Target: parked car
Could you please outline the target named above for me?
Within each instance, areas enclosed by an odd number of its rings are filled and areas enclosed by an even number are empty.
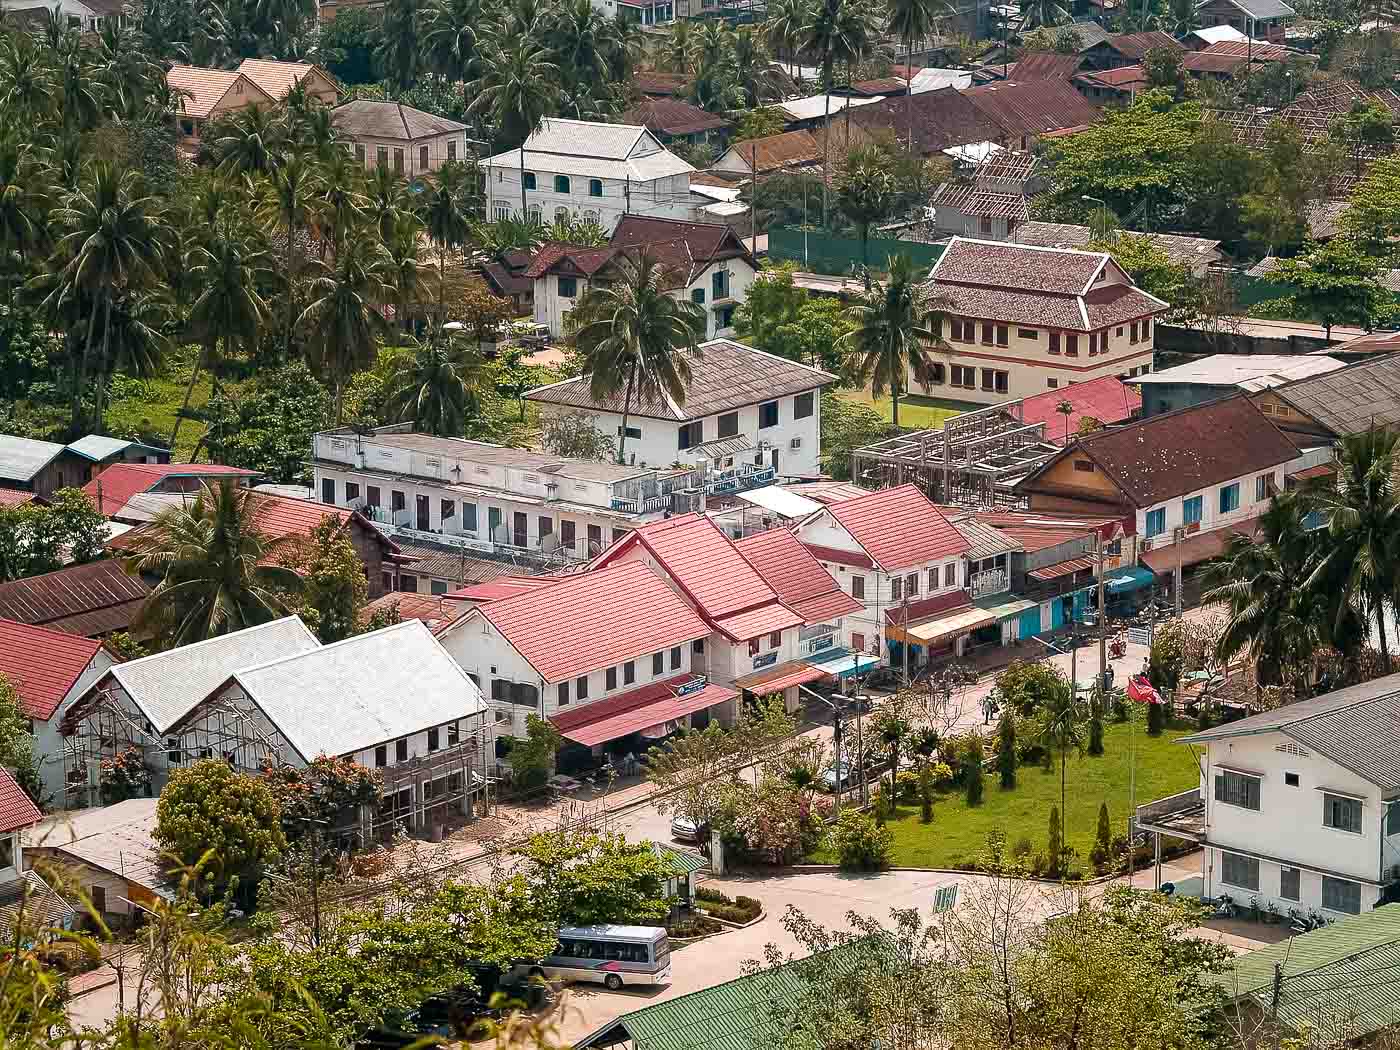
[[[697,822],[678,814],[672,817],[671,826],[671,836],[678,841],[700,843],[705,841],[709,838],[710,830],[707,824]]]

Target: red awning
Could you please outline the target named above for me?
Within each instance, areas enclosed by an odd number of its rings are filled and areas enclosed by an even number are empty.
[[[554,716],[550,720],[564,737],[586,746],[593,746],[653,727],[733,699],[739,694],[733,689],[708,683],[690,692],[676,693],[689,676],[685,676],[648,686]]]
[[[1301,469],[1288,475],[1291,479],[1302,481],[1334,476],[1337,472],[1337,465],[1333,463],[1325,463]]]
[[[1086,558],[1077,558],[1064,561],[1031,571],[1027,574],[1034,579],[1045,581],[1073,574],[1082,570],[1091,570],[1094,566],[1093,560]]]
[[[789,661],[736,679],[734,684],[741,689],[755,693],[766,693],[780,691],[792,686],[805,684],[827,677],[831,677],[830,672],[805,661]]]

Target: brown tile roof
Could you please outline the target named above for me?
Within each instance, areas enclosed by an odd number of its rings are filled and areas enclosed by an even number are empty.
[[[1247,61],[1244,57],[1225,54],[1208,54],[1204,51],[1190,52],[1182,56],[1182,68],[1189,73],[1208,73],[1231,74],[1247,65]]]
[[[963,94],[979,111],[1013,137],[1032,136],[1050,132],[1078,129],[1093,125],[1103,119],[1102,111],[1090,103],[1068,82],[1061,80],[1046,80],[1034,82],[1010,81],[987,84],[966,89]]]
[[[335,108],[331,113],[334,125],[341,134],[351,138],[375,138],[396,141],[413,141],[467,130],[465,125],[395,102],[362,99],[349,102]]]
[[[645,126],[655,134],[674,135],[685,135],[732,127],[732,122],[682,100],[673,98],[656,99],[648,97],[623,113],[619,119],[622,124]]]
[[[634,397],[631,412],[639,416],[684,422],[820,387],[836,382],[836,376],[753,348],[732,340],[719,339],[701,344],[701,355],[690,360],[692,379],[684,406],[675,404],[667,397]],[[589,394],[589,379],[586,375],[530,391],[525,397],[533,402],[620,413],[623,407],[623,393],[597,402]]]
[[[1108,43],[1111,48],[1129,59],[1140,60],[1149,51],[1156,48],[1167,48],[1179,53],[1185,50],[1182,44],[1170,35],[1160,31],[1150,31],[1113,36],[1109,38]]]
[[[0,617],[25,623],[45,625],[74,634],[93,635],[124,629],[134,620],[151,588],[138,576],[128,575],[119,563],[109,559],[71,567],[45,574],[0,584]]]
[[[767,173],[788,166],[818,163],[822,160],[822,150],[815,136],[807,130],[798,130],[750,139],[731,144],[730,148],[759,173]]]
[[[1104,253],[1047,249],[1008,243],[959,238],[954,238],[931,274],[938,281],[1061,294],[1083,294],[1109,260],[1109,256]]]
[[[521,276],[532,280],[538,278],[567,261],[566,265],[560,267],[561,272],[578,273],[589,276],[599,271],[615,254],[611,248],[586,248],[559,242],[547,242],[541,247]]]
[[[1244,395],[1237,395],[1087,435],[1031,474],[1023,483],[1034,489],[1035,479],[1066,456],[1088,456],[1118,485],[1138,508],[1147,508],[1161,501],[1277,466],[1299,456],[1298,448]]]
[[[1285,61],[1291,58],[1302,58],[1309,57],[1293,49],[1282,46],[1245,41],[1219,41],[1201,50],[1196,54],[1230,57],[1259,62],[1268,62]]]
[[[438,633],[467,613],[473,607],[467,602],[449,600],[442,596],[411,593],[390,592],[366,604],[361,611],[361,624],[367,623],[375,613],[396,607],[401,620],[417,619],[423,622],[432,633]]]
[[[498,262],[488,262],[478,267],[497,295],[508,296],[529,294],[533,287],[532,281],[521,274],[514,274],[504,265]]]
[[[323,69],[311,63],[248,58],[237,69],[275,99],[285,98],[291,89],[307,77],[319,78],[334,86],[334,81]]]
[[[643,95],[664,96],[671,96],[683,94],[689,79],[684,75],[664,73],[653,71],[637,71],[632,78],[632,83]]]
[[[756,266],[747,248],[731,227],[722,224],[693,222],[628,214],[618,221],[607,248],[594,249],[551,243],[542,248],[523,275],[533,280],[550,272],[575,273],[590,276],[600,271],[623,252],[646,252],[670,272],[674,282],[689,284],[711,263],[724,259],[743,258]]]
[[[239,72],[180,65],[175,65],[166,74],[167,84],[176,95],[180,113],[196,118],[206,118],[218,103],[237,86],[242,86],[244,94],[237,97],[239,102],[255,102],[266,105],[273,103],[274,99],[249,78]]]
[[[1067,55],[1051,52],[1030,51],[1021,54],[1010,73],[1018,81],[1035,81],[1057,79],[1069,79],[1079,72],[1082,61],[1081,55],[1073,54]]]
[[[890,99],[864,106],[853,111],[850,118],[853,124],[868,131],[892,130],[902,137],[907,134],[908,121],[906,105],[912,113],[914,143],[921,154],[931,154],[958,145],[986,141],[1002,141],[1007,133],[993,118],[974,105],[964,92],[949,87],[912,95],[911,99],[901,98]]]
[[[1273,393],[1337,435],[1344,436],[1365,431],[1373,424],[1393,430],[1400,426],[1400,353],[1393,352],[1379,355],[1328,373],[1308,377],[1274,388]],[[1395,339],[1395,333],[1388,333],[1383,338]],[[1351,349],[1354,342],[1338,349]],[[1372,340],[1376,336],[1361,337]]]

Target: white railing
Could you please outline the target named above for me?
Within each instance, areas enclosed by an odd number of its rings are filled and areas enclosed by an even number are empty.
[[[1003,592],[1009,590],[1009,582],[1006,570],[998,568],[984,571],[975,575],[971,578],[969,590],[974,599]]]

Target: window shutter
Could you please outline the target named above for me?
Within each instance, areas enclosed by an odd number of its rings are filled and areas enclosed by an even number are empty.
[[[1215,799],[1219,801],[1223,801],[1227,800],[1226,785],[1226,777],[1222,774],[1217,774],[1215,778]]]

